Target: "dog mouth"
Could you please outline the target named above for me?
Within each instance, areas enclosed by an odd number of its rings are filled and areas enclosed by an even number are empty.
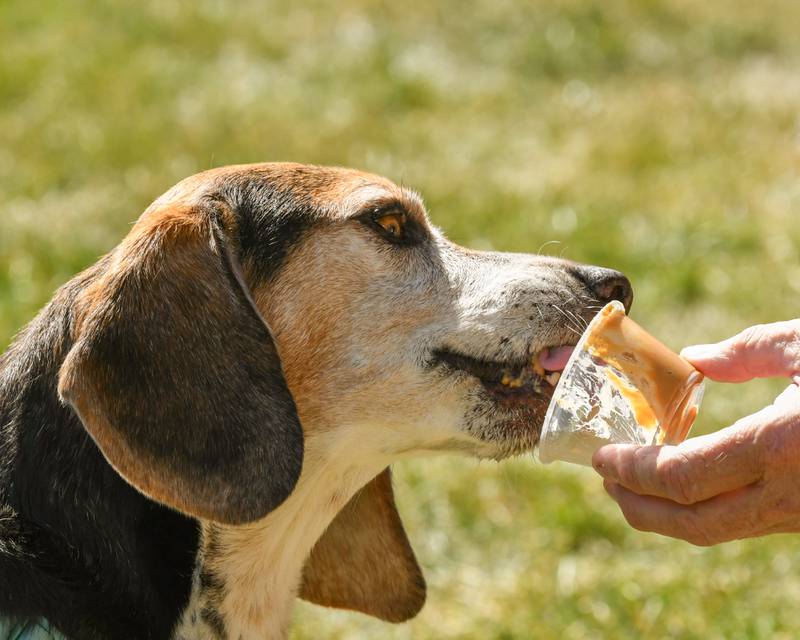
[[[501,404],[540,403],[543,397],[550,398],[573,351],[574,346],[564,345],[545,348],[529,358],[512,361],[493,361],[474,358],[448,349],[437,350],[434,354],[435,361],[453,371],[465,373],[477,379],[492,398]]]

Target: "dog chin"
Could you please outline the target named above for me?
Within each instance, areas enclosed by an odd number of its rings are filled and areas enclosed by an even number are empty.
[[[545,416],[565,363],[565,356],[553,363],[555,369],[550,371],[537,364],[538,360],[522,357],[510,362],[492,362],[472,357],[457,351],[441,349],[434,353],[432,360],[439,375],[461,390],[462,395],[458,405],[466,408],[461,429],[473,438],[473,449],[469,452],[477,458],[498,460],[531,453],[537,445]]]
[[[468,421],[467,430],[475,437],[485,444],[477,453],[477,457],[484,459],[502,460],[508,458],[532,453],[538,442],[549,399],[542,397],[524,407],[517,407],[511,410],[498,407],[496,403],[485,404],[472,412],[473,418]]]

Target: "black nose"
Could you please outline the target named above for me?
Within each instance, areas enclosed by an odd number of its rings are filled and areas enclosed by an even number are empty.
[[[628,313],[633,302],[633,290],[630,281],[621,272],[605,268],[593,267],[579,267],[576,275],[581,279],[600,303],[605,304],[613,300],[621,301]]]

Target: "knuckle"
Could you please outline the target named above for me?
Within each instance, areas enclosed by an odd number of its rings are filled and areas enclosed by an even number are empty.
[[[633,528],[640,531],[646,532],[651,530],[648,526],[647,520],[638,510],[629,508],[625,505],[621,505],[623,515],[628,524]]]
[[[764,508],[758,508],[751,511],[743,513],[739,518],[739,522],[733,523],[725,529],[730,532],[734,531],[749,534],[761,531],[767,526],[779,523],[781,519],[772,513],[768,513]]]
[[[779,525],[796,518],[800,513],[800,497],[796,490],[796,485],[794,481],[795,471],[793,468],[783,480],[763,481],[758,483],[751,489],[758,492],[755,496],[757,507],[746,514],[751,518],[749,523],[752,527],[759,526],[759,527]]]
[[[707,547],[716,544],[720,541],[715,534],[710,531],[707,526],[697,515],[694,511],[687,511],[677,516],[676,525],[680,533],[679,537],[696,546],[703,547]]]
[[[795,431],[791,425],[786,425],[776,420],[748,429],[743,437],[750,446],[752,453],[752,460],[761,470],[762,475],[773,475],[788,466],[793,466],[797,453],[797,447],[792,445],[791,441],[794,434],[800,435],[800,428]]]
[[[766,325],[758,324],[747,328],[730,340],[730,353],[731,359],[735,362],[741,362],[746,369],[749,361],[753,356],[762,346],[767,329]]]
[[[667,457],[660,463],[658,471],[667,496],[675,502],[686,505],[693,504],[697,499],[697,486],[692,476],[692,466],[689,455],[677,449],[674,454]]]
[[[745,329],[737,335],[733,345],[734,354],[740,355],[756,349],[760,344],[765,333],[765,325],[759,324]]]
[[[750,427],[742,430],[743,432],[739,439],[740,444],[750,444],[754,455],[761,457],[766,464],[774,460],[775,456],[781,452],[780,439],[780,433],[769,424],[766,424],[756,429]]]
[[[618,468],[619,479],[622,485],[631,489],[635,490],[641,487],[642,467],[642,455],[641,448],[637,447],[626,452],[626,454]]]
[[[800,501],[793,490],[776,492],[762,488],[763,496],[757,509],[750,516],[748,524],[751,529],[783,524],[788,520],[794,519],[800,511]]]
[[[646,511],[642,509],[640,504],[638,504],[628,496],[624,494],[618,497],[618,505],[624,518],[631,527],[640,531],[651,531],[648,525],[649,521]]]

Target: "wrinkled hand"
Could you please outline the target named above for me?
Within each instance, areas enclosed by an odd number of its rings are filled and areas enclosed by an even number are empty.
[[[752,327],[719,344],[689,347],[681,353],[711,380],[740,383],[759,377],[787,377],[793,382],[771,405],[715,433],[690,439],[677,446],[608,445],[596,451],[592,465],[603,478],[606,490],[617,502],[630,525],[643,531],[653,531],[705,546],[730,540],[782,532],[800,532],[800,324],[799,320]]]

